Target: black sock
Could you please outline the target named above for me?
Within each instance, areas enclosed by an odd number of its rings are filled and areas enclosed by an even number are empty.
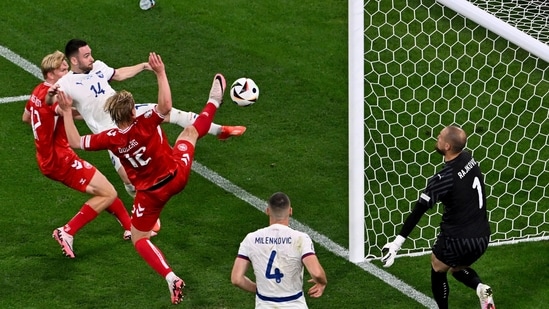
[[[477,286],[481,283],[481,281],[477,273],[472,269],[468,267],[462,270],[453,273],[454,278],[461,282],[467,286],[475,290],[476,290]]]
[[[431,272],[431,282],[432,292],[435,300],[439,308],[440,309],[448,309],[448,305],[449,287],[447,279],[447,275],[446,272],[436,272],[432,267]]]

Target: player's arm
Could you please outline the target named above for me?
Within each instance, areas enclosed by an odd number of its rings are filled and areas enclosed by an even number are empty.
[[[81,114],[74,108],[72,108],[72,115],[74,119],[79,120],[83,120],[83,118]]]
[[[26,109],[24,109],[22,116],[22,121],[26,123],[31,124],[31,116],[28,110]]]
[[[315,254],[310,254],[302,259],[303,264],[311,276],[312,277],[308,282],[315,283],[308,291],[309,296],[316,298],[322,296],[322,295],[327,284],[327,278],[324,270]]]
[[[237,257],[234,263],[231,274],[231,283],[236,286],[244,290],[252,293],[256,293],[256,283],[254,282],[245,275],[250,265],[250,261],[241,257]]]
[[[117,81],[122,81],[129,78],[133,77],[141,72],[145,70],[151,70],[149,63],[145,62],[143,63],[137,64],[132,66],[122,67],[115,70],[114,74],[111,79]]]
[[[58,89],[57,98],[58,96],[59,109],[62,113],[66,133],[69,144],[72,148],[77,149],[81,149],[81,145],[80,143],[81,137],[78,131],[74,122],[73,116],[72,103],[72,98],[64,92]]]
[[[384,267],[390,267],[394,262],[395,257],[397,252],[401,247],[404,242],[414,228],[420,220],[423,215],[429,208],[429,204],[424,202],[420,199],[415,205],[414,209],[412,211],[408,216],[405,221],[399,233],[392,242],[387,243],[382,249],[382,253],[383,255],[381,260]]]
[[[51,105],[56,101],[56,97],[57,93],[60,88],[60,85],[58,84],[54,84],[54,85],[50,87],[50,88],[46,94],[45,99],[45,101],[47,105]]]
[[[172,102],[171,91],[170,87],[166,73],[164,64],[160,56],[153,52],[149,56],[149,64],[151,68],[155,73],[157,77],[158,87],[158,100],[157,111],[162,115],[168,115],[172,108]]]

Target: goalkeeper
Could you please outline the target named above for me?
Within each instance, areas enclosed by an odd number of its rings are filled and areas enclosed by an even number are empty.
[[[464,149],[467,139],[466,133],[461,129],[455,126],[448,126],[442,130],[438,136],[435,149],[439,153],[443,155],[445,163],[443,168],[429,180],[426,188],[420,196],[414,208],[405,221],[399,233],[393,241],[386,244],[382,249],[382,262],[385,267],[390,267],[394,262],[396,254],[408,236],[426,211],[431,208],[439,201],[445,206],[440,227],[440,232],[432,248],[431,263],[431,287],[434,298],[439,308],[444,309],[448,308],[449,287],[447,279],[448,271],[459,281],[476,291],[482,309],[495,309],[491,288],[483,283],[478,275],[470,266],[483,255],[488,246],[490,234],[490,228],[487,215],[484,178],[477,161]]]

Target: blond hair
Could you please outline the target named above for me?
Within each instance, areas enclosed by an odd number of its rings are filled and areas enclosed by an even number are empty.
[[[109,113],[112,119],[115,123],[117,125],[124,123],[130,123],[133,119],[133,111],[135,102],[131,93],[125,90],[120,91],[115,93],[115,94],[108,98],[104,106],[104,110]]]
[[[44,79],[48,78],[47,77],[47,74],[54,71],[55,70],[60,68],[62,64],[65,59],[65,55],[60,51],[56,51],[53,53],[49,54],[44,57],[41,63],[41,71],[43,75]]]

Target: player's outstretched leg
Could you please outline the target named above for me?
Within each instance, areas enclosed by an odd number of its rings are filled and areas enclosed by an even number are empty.
[[[221,125],[216,123],[212,123],[209,129],[208,134],[217,136],[218,139],[222,141],[229,139],[231,137],[235,137],[243,135],[246,130],[246,126],[237,126]],[[193,112],[183,111],[173,107],[168,116],[165,118],[165,122],[178,125],[183,128],[193,125],[194,122],[199,115]],[[149,110],[152,110],[156,104],[154,103],[141,103],[135,105],[138,116]],[[135,189],[127,186],[126,189],[130,195],[135,196]]]
[[[494,309],[496,308],[494,303],[492,294],[493,294],[491,287],[487,285],[480,283],[477,287],[476,291],[480,301],[481,309]]]

